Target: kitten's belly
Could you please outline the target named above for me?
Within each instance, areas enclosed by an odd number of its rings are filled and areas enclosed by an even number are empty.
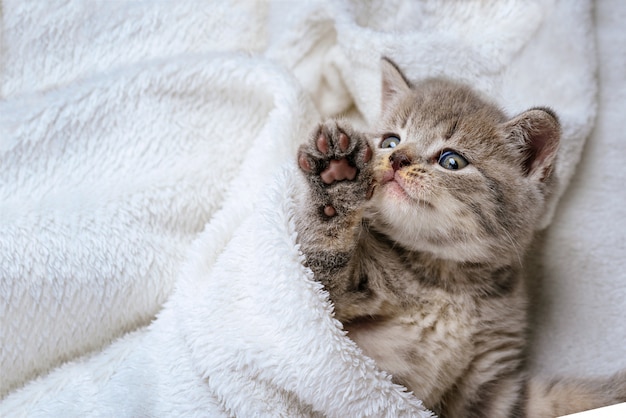
[[[469,314],[471,309],[467,304],[431,299],[419,307],[400,316],[383,320],[361,321],[346,325],[349,337],[353,339],[366,355],[374,359],[380,368],[392,374],[395,381],[406,386],[410,390],[429,407],[434,406],[463,373],[473,357],[472,335],[475,329],[475,317]]]

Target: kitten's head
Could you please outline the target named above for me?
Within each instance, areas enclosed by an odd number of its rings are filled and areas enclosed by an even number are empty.
[[[533,108],[511,119],[491,103],[467,86],[443,79],[430,79],[411,85],[391,61],[383,60],[383,109],[376,136],[372,144],[376,157],[374,164],[376,183],[368,215],[375,226],[403,245],[415,250],[426,251],[442,258],[474,262],[497,261],[509,262],[520,257],[528,245],[555,184],[553,169],[560,137],[560,126],[555,114],[547,108]]]

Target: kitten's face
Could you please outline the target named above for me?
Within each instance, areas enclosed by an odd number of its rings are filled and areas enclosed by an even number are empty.
[[[415,250],[426,251],[447,259],[475,262],[493,261],[498,258],[508,262],[513,257],[521,257],[544,207],[553,159],[558,141],[558,124],[552,113],[537,109],[529,111],[510,121],[494,106],[484,101],[468,88],[443,80],[429,80],[410,89],[400,77],[391,81],[398,83],[387,97],[377,135],[372,144],[376,156],[374,163],[376,187],[367,215],[378,228],[403,245]],[[532,134],[537,137],[538,145],[527,144]],[[537,126],[549,130],[537,135]]]

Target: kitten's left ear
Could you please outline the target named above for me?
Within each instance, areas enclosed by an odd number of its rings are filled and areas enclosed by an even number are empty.
[[[387,109],[391,101],[399,95],[410,91],[411,86],[409,82],[396,64],[386,57],[381,58],[382,80],[382,107],[383,111]]]
[[[543,107],[537,107],[526,111],[506,123],[507,131],[512,138],[518,142],[521,146],[525,155],[524,166],[526,175],[544,181],[549,177],[553,169],[559,145],[561,133],[560,123],[557,116],[551,109]]]

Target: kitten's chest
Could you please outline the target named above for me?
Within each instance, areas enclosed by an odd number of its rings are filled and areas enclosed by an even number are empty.
[[[423,400],[427,404],[435,404],[466,369],[474,355],[472,338],[476,331],[477,321],[474,304],[469,297],[461,295],[455,296],[437,289],[425,290],[420,302],[399,315],[382,320],[363,321],[347,325],[348,334],[367,355],[374,359],[379,367],[391,373],[395,381],[406,386]]]

